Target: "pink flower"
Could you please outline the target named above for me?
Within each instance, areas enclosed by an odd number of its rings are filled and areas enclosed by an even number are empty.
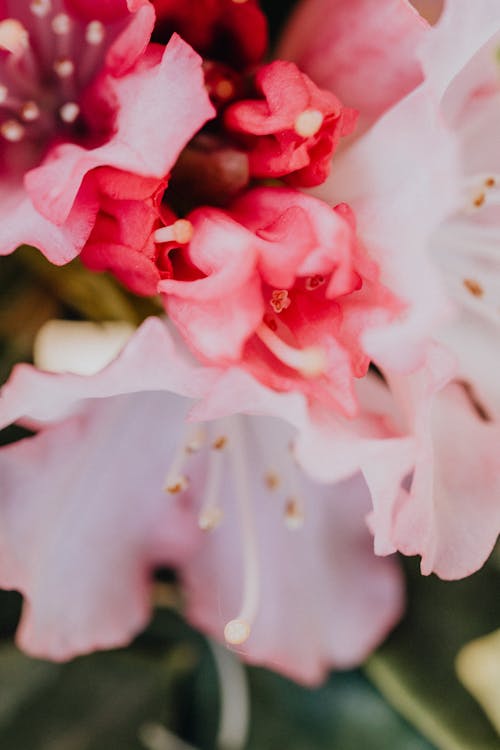
[[[308,420],[302,396],[273,393],[238,369],[225,374],[195,365],[176,347],[164,323],[149,318],[112,363],[90,375],[46,373],[20,364],[3,390],[0,402],[0,424],[21,419],[40,430],[37,435],[1,449],[0,584],[21,590],[26,598],[17,641],[31,654],[62,660],[94,649],[123,645],[146,624],[149,613],[152,569],[166,563],[178,568],[188,599],[187,617],[213,636],[238,646],[246,660],[275,668],[309,685],[320,681],[331,666],[347,667],[360,662],[396,622],[401,610],[401,580],[392,560],[374,558],[363,518],[369,502],[366,487],[360,476],[336,487],[316,485],[297,469],[288,447],[295,434],[290,422],[304,429]],[[274,417],[233,415],[235,408],[245,407]],[[88,339],[79,343],[87,366],[90,353]],[[67,350],[58,348],[66,359],[57,366],[72,367]],[[205,398],[186,421],[193,399]],[[97,362],[103,363],[101,345]]]
[[[225,113],[224,122],[229,131],[247,136],[251,175],[262,178],[283,177],[291,184],[304,187],[322,184],[329,172],[331,158],[336,149],[341,137],[351,134],[355,126],[357,114],[354,110],[343,107],[338,98],[331,93],[320,89],[292,63],[276,61],[259,69],[255,82],[256,89],[262,98],[239,101],[229,106]]]
[[[437,27],[418,32],[419,58],[414,46],[390,50],[405,57],[398,66],[402,86],[405,70],[420,70],[426,81],[388,110],[358,142],[346,149],[337,161],[335,175],[319,191],[323,198],[335,204],[340,195],[355,208],[361,239],[381,267],[382,278],[406,304],[406,312],[397,324],[369,332],[363,341],[388,381],[392,394],[393,421],[403,434],[413,435],[416,441],[415,465],[410,489],[386,495],[370,517],[377,553],[384,554],[398,549],[408,554],[421,554],[423,573],[434,571],[444,578],[459,578],[474,572],[487,559],[500,529],[496,459],[499,436],[494,404],[497,388],[491,373],[496,372],[495,344],[490,334],[495,292],[491,245],[496,229],[496,187],[494,131],[499,100],[497,70],[493,55],[499,41],[500,15],[496,3],[484,1],[465,14],[462,3],[449,2]],[[321,70],[337,71],[338,46],[322,47]],[[306,39],[298,41],[301,62],[320,65]],[[431,336],[439,338],[459,358],[458,371],[450,353],[429,344]],[[398,2],[401,18],[411,19],[412,10]],[[342,82],[335,74],[331,84],[342,93]],[[450,301],[454,297],[463,309],[458,316]],[[381,5],[373,6],[378,20]],[[384,33],[394,33],[387,22]],[[364,81],[361,63],[359,82]],[[346,104],[358,103],[346,97]]]
[[[164,293],[167,311],[191,348],[202,360],[223,366],[237,363],[254,374],[260,381],[277,390],[300,390],[311,397],[319,398],[343,414],[353,417],[358,412],[353,380],[366,374],[370,361],[362,346],[362,337],[368,329],[394,317],[400,310],[399,302],[379,282],[377,266],[370,260],[356,237],[353,217],[347,206],[342,205],[333,210],[316,199],[291,190],[261,188],[246,193],[232,205],[229,212],[201,208],[188,216],[193,235],[185,250],[172,259],[173,278],[160,281],[159,288]],[[160,229],[155,235],[160,239],[164,230]]]
[[[98,207],[91,170],[107,165],[146,177],[163,177],[171,169],[182,147],[213,113],[203,86],[200,59],[180,38],[173,38],[162,56],[160,48],[146,48],[154,22],[154,10],[147,0],[96,2],[37,0],[23,3],[4,3],[0,9],[1,86],[0,91],[2,114],[0,126],[3,160],[1,254],[10,252],[23,242],[37,246],[55,263],[65,263],[79,252],[90,232]]]

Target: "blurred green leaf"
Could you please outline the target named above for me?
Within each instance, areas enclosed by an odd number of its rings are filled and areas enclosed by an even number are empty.
[[[464,644],[495,629],[500,621],[500,575],[491,563],[474,575],[461,581],[442,581],[434,576],[424,578],[419,574],[416,562],[412,560],[406,564],[408,572],[408,610],[404,620],[385,645],[369,660],[366,668],[367,674],[395,707],[441,750],[498,750],[500,745],[498,737],[484,713],[456,678],[454,666],[456,655]]]

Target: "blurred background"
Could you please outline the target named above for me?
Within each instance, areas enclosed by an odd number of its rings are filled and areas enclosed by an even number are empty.
[[[494,750],[500,748],[500,640],[495,631],[500,622],[500,554],[497,550],[482,571],[463,581],[450,583],[419,576],[417,560],[403,561],[407,582],[407,615],[385,644],[359,670],[333,673],[323,687],[313,690],[303,688],[265,670],[241,666],[230,651],[207,640],[184,623],[177,607],[178,597],[175,581],[168,571],[157,571],[155,615],[146,631],[127,649],[91,655],[61,666],[25,657],[12,644],[22,600],[16,592],[0,592],[0,749],[5,750],[283,750]],[[15,361],[29,361],[34,337],[43,322],[54,317],[139,321],[153,311],[150,302],[133,300],[108,277],[89,273],[76,262],[58,270],[52,267],[36,252],[25,248],[0,263],[0,378],[3,383]],[[269,15],[274,37],[293,3],[270,0],[262,3]],[[2,444],[22,437],[23,431],[13,428],[0,433]],[[436,12],[437,0],[421,0],[431,18]]]

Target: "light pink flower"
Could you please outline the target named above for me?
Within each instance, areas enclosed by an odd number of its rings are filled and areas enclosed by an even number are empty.
[[[162,55],[159,48],[147,46],[154,22],[154,9],[147,0],[114,0],[105,4],[72,0],[40,0],[15,2],[4,1],[0,7],[0,78],[2,162],[0,254],[7,254],[24,242],[39,247],[51,261],[61,264],[76,256],[87,238],[98,209],[91,171],[105,164],[147,177],[162,177],[170,170],[183,146],[213,112],[203,85],[200,58],[179,38],[173,38]]]
[[[399,324],[368,333],[363,341],[386,377],[392,392],[393,421],[403,433],[416,436],[415,464],[410,489],[387,495],[370,516],[376,549],[381,555],[398,549],[408,554],[421,554],[423,573],[434,571],[446,579],[468,575],[482,565],[493,547],[500,528],[497,460],[500,434],[496,422],[498,391],[493,374],[497,371],[496,282],[493,246],[499,230],[496,195],[498,150],[493,137],[498,120],[499,92],[495,51],[499,45],[500,14],[497,3],[485,1],[467,9],[461,3],[450,0],[438,25],[419,37],[420,46],[407,49],[409,59],[425,72],[425,82],[397,103],[338,159],[335,174],[320,191],[322,197],[335,204],[341,194],[356,210],[360,235],[372,256],[379,262],[383,279],[408,305]],[[329,58],[323,49],[324,70],[338,57],[334,47]],[[429,344],[430,337],[438,337],[452,353]],[[302,60],[307,59],[307,50],[302,49]],[[391,397],[386,393],[389,414]],[[452,354],[458,355],[458,370]],[[463,308],[457,313],[455,301]]]
[[[62,660],[93,649],[117,646],[127,642],[148,620],[153,566],[168,564],[176,567],[186,588],[188,618],[215,637],[240,645],[243,658],[277,669],[309,685],[320,681],[331,666],[345,667],[359,663],[396,622],[401,610],[401,581],[393,560],[374,558],[364,518],[370,499],[360,476],[335,487],[316,485],[297,469],[289,449],[295,425],[304,428],[308,422],[304,399],[297,394],[275,394],[236,368],[226,373],[196,365],[176,346],[163,322],[149,318],[114,362],[92,375],[47,373],[19,364],[0,397],[0,424],[19,419],[40,430],[37,435],[1,449],[0,584],[21,590],[26,598],[17,641],[31,654]],[[241,409],[274,416],[231,415],[239,404]],[[193,399],[204,397],[190,419],[186,421]]]

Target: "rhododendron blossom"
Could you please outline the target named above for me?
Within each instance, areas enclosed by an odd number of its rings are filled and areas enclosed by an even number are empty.
[[[278,390],[299,390],[325,401],[347,416],[354,416],[357,411],[353,380],[366,374],[370,362],[361,344],[365,330],[395,316],[401,310],[397,300],[379,283],[377,267],[367,256],[356,237],[354,219],[347,206],[339,205],[335,211],[316,199],[285,189],[262,188],[246,193],[231,206],[228,213],[201,208],[189,216],[193,231],[192,239],[172,262],[173,278],[161,281],[158,288],[165,293],[167,310],[189,345],[201,359],[217,364],[239,363],[263,382]]]
[[[290,423],[307,424],[305,402],[296,394],[275,394],[236,369],[227,374],[195,364],[174,342],[163,322],[149,318],[109,366],[86,376],[43,372],[25,364],[16,368],[0,399],[0,423],[21,419],[39,430],[38,434],[0,450],[1,481],[0,584],[21,589],[26,599],[18,635],[19,644],[30,653],[61,660],[90,650],[124,644],[148,621],[152,568],[167,563],[176,567],[186,588],[188,618],[218,639],[223,637],[251,662],[266,664],[310,685],[320,681],[329,667],[357,665],[400,616],[401,582],[393,561],[374,557],[364,519],[370,497],[360,476],[337,487],[315,484],[297,468],[288,447],[295,434]],[[44,361],[69,370],[93,360],[89,331],[81,338],[74,363],[69,355],[50,357],[51,332],[44,335]],[[217,390],[226,394],[226,414],[232,412],[231,398],[271,417],[237,415],[222,417]],[[187,418],[193,399],[204,398],[204,422]],[[315,595],[307,596],[307,580],[315,579]],[[101,341],[96,365],[103,365]],[[311,637],[311,616],[317,625]]]
[[[434,571],[446,579],[466,576],[482,565],[494,545],[500,529],[497,459],[499,431],[492,417],[496,410],[490,406],[497,392],[491,373],[496,372],[495,343],[487,331],[492,331],[494,285],[492,244],[495,236],[497,178],[492,136],[498,107],[498,64],[495,58],[500,17],[497,5],[489,1],[471,7],[466,18],[463,5],[449,0],[437,26],[420,35],[420,58],[415,55],[412,62],[426,75],[425,83],[396,105],[338,159],[334,177],[319,189],[322,197],[334,203],[341,196],[352,204],[358,218],[360,234],[383,270],[383,277],[408,305],[406,319],[365,339],[368,351],[374,353],[391,389],[395,420],[399,410],[400,430],[415,435],[418,447],[410,491],[376,509],[371,519],[376,551],[382,554],[398,549],[408,554],[421,554],[423,573]],[[428,345],[430,333],[442,341],[451,352]],[[313,72],[306,63],[309,48],[301,46],[300,59],[309,73]],[[378,157],[392,152],[391,168]],[[339,50],[331,46],[331,71]],[[457,313],[450,299],[459,301],[463,311]],[[324,53],[321,70],[328,70]],[[467,448],[472,434],[475,449]],[[433,123],[445,123],[439,132]]]
[[[149,2],[116,0],[105,5],[68,0],[39,0],[16,2],[4,1],[0,7],[0,84],[2,172],[2,227],[0,235],[0,254],[8,253],[24,242],[38,246],[54,263],[65,263],[78,253],[89,234],[98,208],[91,171],[106,164],[147,177],[164,177],[172,167],[182,147],[213,113],[204,88],[200,59],[180,38],[173,38],[165,50],[147,46],[154,22],[154,10]]]

